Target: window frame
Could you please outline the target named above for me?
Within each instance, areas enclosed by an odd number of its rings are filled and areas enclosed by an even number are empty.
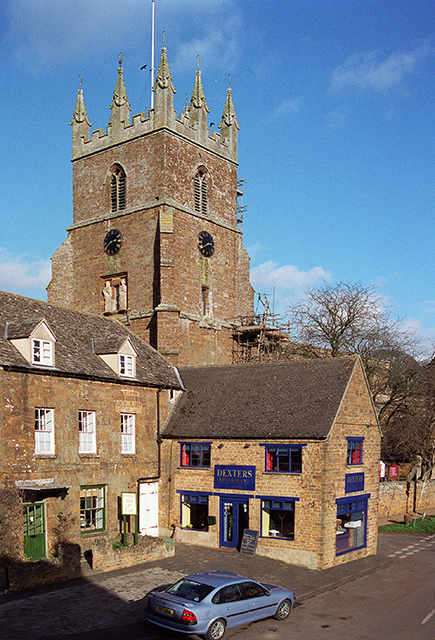
[[[180,441],[180,467],[197,468],[209,469],[211,466],[211,442],[198,442]],[[200,447],[199,456],[200,464],[192,464],[192,447]],[[185,447],[190,447],[190,458],[188,464],[186,461],[188,453],[185,451]],[[208,457],[206,453],[206,461],[208,459],[208,463],[204,465],[204,454],[206,449],[208,449]]]
[[[128,378],[135,378],[135,356],[130,354],[124,354],[120,353],[118,358],[119,366],[119,375]]]
[[[363,449],[364,437],[346,437],[347,445],[347,453],[346,462],[348,466],[355,466],[363,464]]]
[[[210,504],[209,499],[211,492],[176,490],[180,495],[180,520],[182,528],[190,530],[207,532],[209,529],[208,521]],[[206,514],[203,516],[205,520],[205,527],[194,527],[190,522],[186,522],[186,517],[189,512],[190,507],[187,505],[199,506],[204,505],[206,508]],[[191,520],[192,513],[190,510],[190,516],[189,520]],[[184,505],[186,508],[182,509]]]
[[[35,364],[39,366],[53,366],[53,342],[49,340],[38,338],[31,338],[31,358],[32,364]]]
[[[293,474],[300,475],[303,471],[303,461],[302,450],[305,444],[296,444],[264,443],[259,445],[265,447],[265,455],[264,472],[267,473]],[[282,452],[286,451],[288,456],[288,469],[272,468],[268,468],[270,464],[272,464],[269,451],[272,449],[281,450]],[[292,461],[292,451],[297,451],[300,457],[300,461],[298,460]]]
[[[35,449],[35,455],[54,455],[55,451],[54,428],[54,408],[47,408],[35,407],[34,414]],[[38,438],[38,434],[50,434],[44,438],[45,437],[39,436]],[[46,419],[49,415],[49,420]],[[50,429],[45,427],[50,426]]]
[[[283,496],[256,496],[256,498],[260,499],[260,537],[276,540],[284,540],[286,541],[295,539],[296,519],[296,503],[300,501],[299,497]],[[266,519],[264,513],[266,510],[271,511],[284,511],[293,513],[293,534],[290,536],[282,536],[272,535],[264,533],[265,529],[271,532],[270,525],[270,514],[268,514],[269,522],[269,526],[266,528]],[[285,508],[285,506],[291,504],[292,508]],[[270,506],[266,505],[270,502]]]
[[[367,547],[367,531],[368,515],[369,501],[371,494],[363,494],[350,497],[338,498],[335,500],[336,506],[336,516],[337,520],[336,535],[336,542],[340,542],[340,534],[337,534],[338,528],[338,522],[342,521],[343,517],[349,516],[348,523],[358,519],[357,517],[360,513],[362,516],[362,525],[360,528],[362,532],[362,543],[353,547],[342,548],[337,551],[337,543],[336,546],[336,556],[338,556]],[[352,534],[352,526],[349,533]]]
[[[79,410],[79,454],[96,454],[96,411]],[[91,434],[91,437],[86,438],[83,434]],[[90,416],[92,419],[89,425],[88,421]],[[87,430],[89,426],[91,426],[91,430]]]
[[[87,534],[106,530],[106,506],[107,502],[106,489],[106,485],[102,484],[96,485],[80,485],[80,534]],[[86,495],[82,496],[82,492],[90,491],[94,491],[94,490],[101,493],[95,495],[96,505],[91,507],[86,507],[86,503],[83,509],[82,506],[82,499],[86,500],[86,499],[95,497],[91,494],[90,497]],[[82,527],[83,517],[86,517],[87,511],[92,514],[90,521],[96,523],[101,521],[101,527],[90,527],[84,528]],[[97,503],[102,500],[102,505]],[[98,518],[96,516],[98,511]]]
[[[135,455],[136,451],[135,446],[135,420],[136,414],[121,412],[121,454],[126,455]],[[131,427],[131,432],[124,431],[124,429],[130,429]],[[128,424],[130,418],[132,424]],[[127,444],[130,443],[130,446]]]

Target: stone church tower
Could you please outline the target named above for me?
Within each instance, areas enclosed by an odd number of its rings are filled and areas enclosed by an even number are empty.
[[[210,134],[207,119],[208,110],[200,70],[197,70],[190,103],[179,118],[174,109],[174,88],[165,47],[163,47],[154,90],[155,105],[146,118],[143,113],[130,118],[130,107],[124,82],[121,59],[106,134],[100,129],[89,135],[90,125],[82,91],[80,87],[72,120],[73,162],[73,223],[68,229],[68,237],[52,257],[52,279],[48,287],[48,302],[95,314],[105,314],[123,322],[177,365],[226,363],[232,360],[232,333],[237,317],[253,315],[254,296],[249,277],[249,258],[242,242],[242,233],[237,220],[237,142],[238,126],[231,91],[228,87],[219,133]]]

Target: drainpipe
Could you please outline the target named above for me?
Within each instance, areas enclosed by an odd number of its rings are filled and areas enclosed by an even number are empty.
[[[156,439],[158,446],[158,468],[157,475],[160,480],[161,474],[161,448],[162,440],[160,436],[160,394],[163,390],[163,386],[157,390],[156,415]]]

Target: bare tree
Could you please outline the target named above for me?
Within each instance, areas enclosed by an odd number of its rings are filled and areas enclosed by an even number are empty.
[[[376,294],[373,287],[341,282],[335,285],[325,284],[318,288],[308,289],[305,293],[305,301],[291,307],[289,311],[290,321],[295,331],[297,340],[303,343],[306,357],[335,357],[348,354],[359,354],[363,361],[374,401],[385,436],[383,442],[383,457],[388,460],[411,460],[418,454],[429,464],[433,460],[435,425],[435,374],[430,367],[422,363],[418,339],[415,334],[405,331],[401,319],[392,317],[391,308],[385,306],[383,298]]]

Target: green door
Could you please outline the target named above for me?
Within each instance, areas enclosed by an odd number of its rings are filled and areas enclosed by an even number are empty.
[[[37,560],[46,557],[45,534],[44,503],[34,503],[32,504],[23,504],[23,511],[24,533],[24,551],[27,557],[31,560]]]

